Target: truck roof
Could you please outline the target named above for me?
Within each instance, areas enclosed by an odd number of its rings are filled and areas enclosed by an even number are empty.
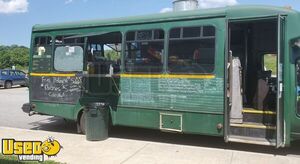
[[[33,26],[32,32],[47,31],[56,30],[73,29],[91,27],[116,26],[135,24],[162,22],[170,21],[183,20],[202,18],[225,17],[232,19],[260,16],[268,16],[282,14],[298,14],[298,12],[294,10],[284,7],[267,6],[257,5],[239,5],[235,6],[225,7],[220,8],[206,9],[201,9],[189,11],[184,11],[164,13],[155,14],[149,15],[128,17],[108,19],[93,20],[79,21],[75,22],[61,23],[42,25],[37,24]]]

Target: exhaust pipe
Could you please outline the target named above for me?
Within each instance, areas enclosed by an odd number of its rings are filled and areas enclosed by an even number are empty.
[[[194,10],[198,9],[198,0],[174,0],[173,3],[173,10],[174,12],[181,11]]]

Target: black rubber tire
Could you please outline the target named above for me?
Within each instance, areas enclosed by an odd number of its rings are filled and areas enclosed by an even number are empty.
[[[86,130],[85,125],[85,113],[83,112],[80,117],[79,124],[80,130],[82,134],[85,134]]]
[[[12,86],[12,82],[10,81],[6,81],[4,85],[5,90],[6,89],[10,89]]]

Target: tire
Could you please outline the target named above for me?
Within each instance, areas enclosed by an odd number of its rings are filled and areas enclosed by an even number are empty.
[[[79,127],[82,134],[85,134],[86,130],[85,125],[85,114],[83,111],[80,117],[79,123]]]
[[[10,89],[12,86],[12,82],[10,81],[6,81],[4,85],[5,90],[6,89]]]

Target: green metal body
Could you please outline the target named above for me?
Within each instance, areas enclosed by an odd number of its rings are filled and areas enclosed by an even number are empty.
[[[84,21],[80,22],[46,25],[37,25],[33,27],[32,36],[32,43],[35,37],[42,36],[49,36],[54,37],[60,35],[86,35],[99,33],[120,31],[124,36],[127,31],[135,30],[156,29],[163,29],[167,34],[170,29],[175,27],[190,26],[211,25],[216,28],[216,48],[215,69],[212,74],[214,78],[184,78],[152,77],[148,78],[126,77],[115,77],[113,82],[111,78],[102,79],[102,83],[96,80],[89,87],[97,89],[96,93],[102,92],[102,94],[84,93],[82,98],[73,104],[66,104],[63,102],[49,102],[37,101],[30,96],[30,102],[36,105],[34,110],[40,113],[57,116],[74,120],[78,119],[82,111],[84,104],[95,101],[105,101],[111,103],[111,109],[110,110],[112,125],[118,125],[166,130],[171,129],[182,133],[199,134],[218,136],[224,136],[224,131],[217,128],[217,124],[224,124],[225,112],[225,66],[227,34],[227,22],[233,20],[245,20],[249,19],[253,20],[281,15],[286,17],[285,25],[284,48],[284,72],[283,76],[284,84],[284,132],[286,147],[292,141],[300,138],[300,117],[296,113],[296,87],[295,66],[290,59],[290,40],[296,38],[300,37],[300,14],[293,10],[276,7],[260,6],[238,6],[224,8],[170,13],[136,17],[105,20]],[[192,90],[188,90],[196,86],[207,88],[211,88],[201,92],[196,93]],[[168,35],[165,41],[165,45],[166,55],[168,52]],[[180,84],[187,86],[191,88],[180,88]],[[166,66],[161,74],[166,75]],[[35,92],[30,86],[30,95]],[[56,73],[52,67],[50,72],[46,73]],[[29,64],[32,66],[32,57]],[[30,67],[30,72],[32,72],[32,67]],[[139,87],[142,83],[144,87]],[[33,48],[30,53],[33,54]],[[167,84],[172,83],[172,86]]]

